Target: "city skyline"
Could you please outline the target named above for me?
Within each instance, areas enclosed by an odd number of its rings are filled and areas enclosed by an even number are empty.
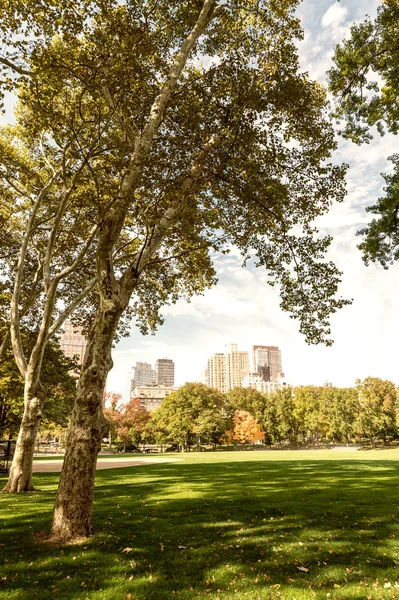
[[[282,370],[282,358],[281,351],[277,346],[252,345],[252,363],[249,359],[249,351],[243,349],[239,350],[237,344],[230,344],[224,353],[215,353],[208,358],[204,373],[204,381],[206,386],[215,388],[224,393],[238,387],[254,387],[254,389],[265,390],[277,389],[279,383],[284,377]],[[268,383],[269,385],[262,385]]]
[[[125,375],[124,382],[124,386],[123,399],[124,403],[129,402],[132,397],[135,397],[135,390],[138,388],[148,388],[161,387],[173,389],[174,385],[174,369],[175,367],[173,359],[163,358],[156,360],[153,368],[153,362],[149,363],[144,361],[136,361],[135,365],[131,366]],[[114,391],[109,388],[107,384],[107,391]]]

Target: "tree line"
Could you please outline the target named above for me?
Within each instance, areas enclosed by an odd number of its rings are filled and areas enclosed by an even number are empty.
[[[260,443],[276,448],[325,443],[348,443],[357,442],[374,445],[379,441],[386,442],[399,437],[399,403],[398,388],[390,381],[369,377],[348,388],[307,386],[287,387],[269,394],[265,394],[248,388],[236,388],[225,394],[199,383],[188,383],[163,400],[159,408],[151,412],[142,407],[139,399],[133,399],[126,405],[118,404],[119,396],[114,394],[108,396],[112,406],[104,411],[110,423],[110,438],[121,448],[128,450],[134,445],[156,444],[162,448],[172,445],[182,450],[193,448],[199,450],[204,445],[214,447],[232,444]]]

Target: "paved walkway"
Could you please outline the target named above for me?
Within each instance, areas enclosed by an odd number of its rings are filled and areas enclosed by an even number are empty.
[[[98,459],[97,464],[97,470],[118,468],[123,467],[130,467],[144,465],[179,461],[181,459],[169,457],[161,458],[157,458],[148,458],[144,460],[140,460],[127,458],[109,459]],[[62,468],[63,460],[41,460],[33,462],[33,472],[60,472]]]

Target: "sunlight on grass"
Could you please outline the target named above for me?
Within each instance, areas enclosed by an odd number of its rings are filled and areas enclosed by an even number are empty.
[[[98,472],[95,507],[96,535],[84,545],[59,548],[36,545],[34,534],[48,529],[59,474],[41,474],[34,478],[41,492],[18,496],[0,495],[1,525],[1,554],[0,599],[22,600],[55,598],[77,600],[168,600],[172,598],[225,600],[306,599],[354,600],[399,598],[398,452],[392,451],[329,453],[330,452],[249,452],[209,453],[179,455],[180,462],[145,465]]]

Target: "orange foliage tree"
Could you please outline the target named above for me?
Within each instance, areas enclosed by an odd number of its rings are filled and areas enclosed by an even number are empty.
[[[252,443],[264,439],[265,433],[261,431],[260,426],[252,415],[246,411],[241,411],[237,410],[234,414],[234,430],[233,439],[237,440],[241,443],[252,442]]]

